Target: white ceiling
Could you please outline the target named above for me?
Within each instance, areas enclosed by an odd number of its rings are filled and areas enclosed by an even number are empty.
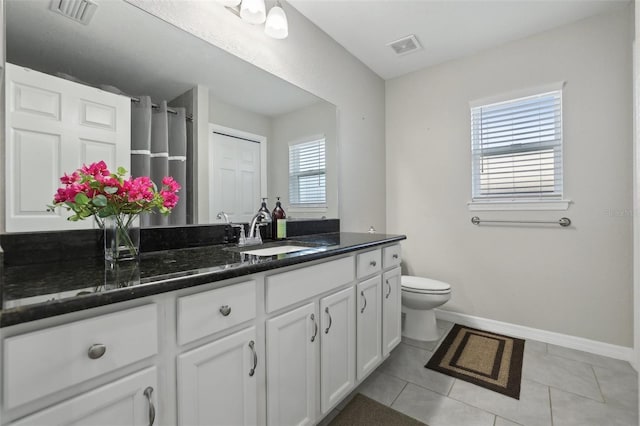
[[[321,99],[220,49],[145,12],[133,5],[122,1],[94,0],[99,6],[89,25],[83,25],[49,10],[50,0],[6,0],[7,61],[50,74],[65,73],[96,87],[103,85],[115,86],[131,96],[150,95],[155,102],[173,99],[197,85],[206,86],[217,99],[249,111],[268,116],[276,116],[321,101]]]
[[[381,77],[388,79],[476,52],[567,24],[629,4],[629,0],[463,0],[288,0],[290,4]],[[399,57],[387,44],[410,34],[414,34],[424,48]],[[295,37],[295,33],[290,33],[290,37]]]

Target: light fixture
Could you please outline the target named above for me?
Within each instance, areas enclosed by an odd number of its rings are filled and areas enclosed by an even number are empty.
[[[265,33],[269,36],[276,39],[285,39],[288,35],[288,23],[286,15],[281,5],[279,0],[277,0],[275,6],[271,8],[266,19],[265,28]]]
[[[240,4],[240,16],[243,21],[252,24],[261,24],[265,22],[266,18],[265,0],[243,0]]]
[[[272,38],[281,39],[287,38],[288,34],[288,22],[286,14],[279,0],[276,0],[276,4],[270,9],[267,16],[266,11],[265,0],[218,0],[219,3],[223,5],[230,11],[241,18],[244,22],[255,25],[265,23],[265,33]]]

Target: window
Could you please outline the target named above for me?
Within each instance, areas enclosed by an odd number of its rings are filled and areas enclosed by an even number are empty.
[[[493,201],[542,201],[562,199],[563,184],[562,179],[562,95],[561,89],[544,93],[501,102],[471,107],[472,171],[472,202]]]
[[[291,206],[296,207],[326,207],[326,177],[325,154],[325,138],[293,144],[289,146],[289,198]]]

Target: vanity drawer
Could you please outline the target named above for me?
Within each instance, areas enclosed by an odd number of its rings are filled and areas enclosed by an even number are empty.
[[[158,352],[157,305],[145,305],[145,306],[105,315],[8,338],[4,342],[4,394],[5,408],[12,408],[72,386],[154,355]],[[104,345],[105,351],[100,351],[98,345]]]
[[[383,248],[383,265],[384,269],[400,265],[401,261],[401,246],[398,244],[394,245]]]
[[[381,252],[380,248],[375,250],[362,253],[357,255],[357,275],[358,279],[368,276],[381,271],[382,266],[381,257]]]
[[[221,288],[178,298],[178,343],[182,345],[252,319],[256,317],[256,282],[252,280],[245,282],[231,285]]]
[[[273,275],[266,278],[266,311],[271,312],[315,296],[354,281],[354,259],[352,255],[344,258]]]

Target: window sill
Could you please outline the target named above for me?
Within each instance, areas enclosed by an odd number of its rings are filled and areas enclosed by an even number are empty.
[[[507,201],[472,201],[467,203],[468,207],[470,211],[559,211],[568,210],[571,200],[522,201],[514,200]]]
[[[327,206],[323,207],[313,207],[289,206],[289,208],[285,211],[293,213],[320,213],[327,212],[328,210]]]

